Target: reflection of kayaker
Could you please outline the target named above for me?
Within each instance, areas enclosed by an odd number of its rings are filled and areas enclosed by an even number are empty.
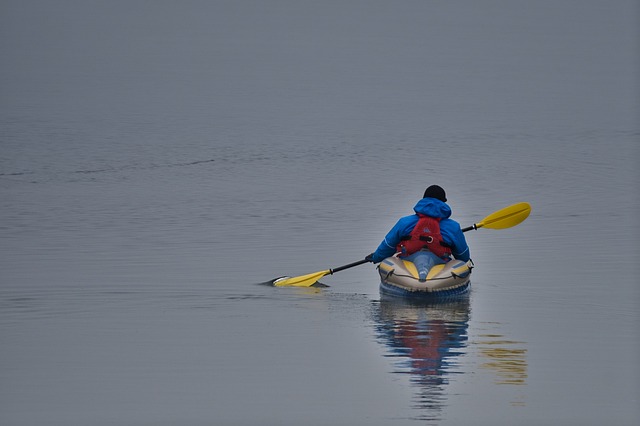
[[[416,408],[428,410],[427,416],[434,419],[446,403],[444,386],[448,383],[447,375],[462,372],[456,370],[455,358],[462,354],[467,345],[467,331],[470,314],[469,298],[462,298],[450,303],[426,304],[395,298],[383,298],[375,311],[375,321],[378,340],[388,348],[389,355],[397,360],[395,364],[396,373],[410,374],[411,380],[418,388],[416,399]]]

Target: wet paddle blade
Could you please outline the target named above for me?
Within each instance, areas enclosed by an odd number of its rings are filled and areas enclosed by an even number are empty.
[[[529,215],[531,211],[531,207],[527,202],[522,202],[510,206],[495,212],[486,217],[480,222],[476,224],[477,228],[483,227],[491,229],[503,229],[512,227],[517,225],[524,221]]]
[[[274,282],[274,286],[280,287],[281,286],[309,287],[316,283],[319,279],[326,275],[331,273],[331,270],[327,270],[318,272],[301,276],[284,278],[279,279]]]

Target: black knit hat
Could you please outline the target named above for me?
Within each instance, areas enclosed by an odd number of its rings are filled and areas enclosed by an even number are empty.
[[[427,198],[428,197],[437,199],[441,201],[446,202],[447,201],[446,196],[444,189],[437,185],[431,185],[425,190],[423,198]]]

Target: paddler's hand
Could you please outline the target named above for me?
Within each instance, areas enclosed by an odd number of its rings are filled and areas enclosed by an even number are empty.
[[[370,254],[365,257],[365,260],[369,261],[367,262],[375,263],[373,259],[374,252]]]

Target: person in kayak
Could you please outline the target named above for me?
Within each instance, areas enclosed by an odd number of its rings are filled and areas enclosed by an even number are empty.
[[[470,261],[470,251],[459,223],[451,219],[451,209],[448,205],[444,189],[437,185],[431,185],[425,190],[423,198],[414,206],[415,214],[401,218],[388,233],[375,251],[365,258],[371,262],[378,263],[398,252],[400,257],[414,263],[418,271],[420,281],[426,280],[427,273],[434,265],[445,263],[453,257],[463,261]]]

